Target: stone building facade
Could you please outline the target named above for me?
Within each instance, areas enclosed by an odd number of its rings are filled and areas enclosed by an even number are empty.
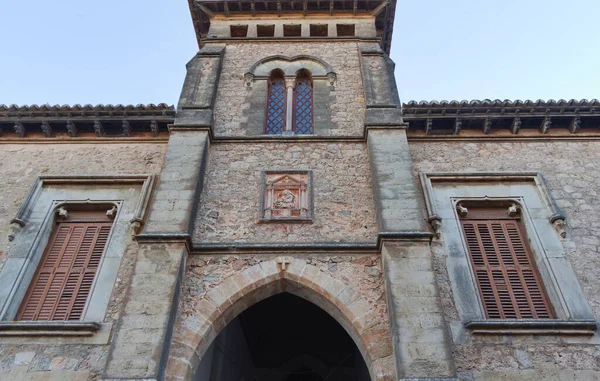
[[[165,105],[127,106],[0,106],[0,260],[0,378],[10,380],[466,380],[600,380],[600,336],[595,316],[600,316],[600,224],[597,198],[600,101],[544,101],[400,102],[389,54],[395,1],[203,1],[189,1],[200,50],[190,61],[177,108]]]

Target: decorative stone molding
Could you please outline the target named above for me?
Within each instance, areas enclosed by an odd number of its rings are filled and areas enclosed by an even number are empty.
[[[468,214],[468,209],[465,207],[460,203],[459,202],[456,206],[456,209],[459,216],[464,217]]]
[[[332,72],[331,72],[327,74],[327,77],[329,81],[330,86],[334,86],[335,83],[337,79],[337,77],[336,73]]]
[[[245,83],[247,87],[251,87],[254,80],[267,80],[272,70],[279,69],[283,71],[286,77],[295,77],[298,71],[304,69],[309,71],[313,80],[326,80],[332,87],[337,79],[337,75],[329,64],[322,60],[316,57],[307,55],[299,55],[291,57],[280,55],[274,55],[262,59],[255,63],[244,76]]]
[[[116,280],[122,257],[135,236],[128,234],[130,227],[136,235],[145,221],[154,181],[154,175],[88,175],[70,176],[44,175],[37,178],[16,216],[12,219],[11,250],[6,257],[4,266],[0,271],[0,320],[8,321],[14,319],[53,231],[60,214],[70,217],[69,212],[77,210],[102,210],[114,219],[97,277],[98,281],[94,287],[83,313],[83,321],[103,321],[111,296],[111,291]]]
[[[67,121],[66,127],[68,132],[69,136],[74,137],[76,137],[78,133],[78,130],[74,122],[72,121]]]
[[[60,206],[57,210],[57,212],[58,218],[67,219],[68,217],[68,211],[63,207],[65,206]]]
[[[52,137],[53,135],[53,131],[50,125],[47,121],[43,121],[41,127],[42,130],[46,137]]]
[[[105,131],[101,121],[97,120],[94,123],[93,127],[97,137],[101,137],[105,136]]]
[[[279,257],[275,259],[281,271],[286,271],[287,268],[293,260],[293,258],[291,257]]]
[[[124,136],[130,137],[132,134],[132,129],[130,124],[128,120],[123,120],[122,123],[122,132]]]
[[[579,335],[586,336],[593,336],[597,328],[597,324],[595,320],[569,320],[547,319],[538,320],[521,319],[517,320],[473,320],[464,324],[465,328],[469,329],[473,334],[512,335],[568,335],[575,336]]]
[[[99,187],[106,185],[141,184],[142,188],[138,199],[135,208],[134,218],[129,221],[134,234],[138,234],[145,220],[148,210],[148,206],[154,182],[154,175],[82,175],[78,176],[58,175],[43,175],[38,177],[32,186],[29,194],[20,208],[16,215],[11,221],[12,230],[9,236],[9,240],[14,240],[16,233],[27,224],[27,220],[31,212],[33,205],[43,188],[47,185],[93,185]],[[61,206],[58,210],[59,215],[66,217],[68,212]]]
[[[566,238],[566,233],[565,229],[566,225],[565,218],[556,205],[547,188],[541,172],[483,172],[461,173],[426,173],[422,172],[420,175],[421,183],[424,193],[429,222],[435,234],[436,238],[441,238],[440,228],[442,220],[435,204],[433,196],[433,182],[453,183],[460,182],[471,182],[475,183],[488,182],[501,182],[505,183],[518,182],[530,182],[534,184],[550,210],[551,216],[549,220],[562,238]],[[508,210],[509,215],[513,216],[520,212],[520,206],[515,203]],[[456,206],[457,213],[463,217],[469,210],[459,203]]]
[[[434,232],[434,234],[435,238],[440,239],[441,237],[441,221],[442,219],[438,216],[433,216],[428,218],[428,221]]]
[[[154,137],[157,137],[159,134],[159,127],[157,122],[154,118],[153,120],[151,120],[150,128]]]
[[[244,79],[247,87],[251,87],[254,80],[254,74],[252,73],[247,73],[244,75]]]
[[[18,322],[6,321],[0,321],[0,337],[11,336],[32,336],[36,337],[41,336],[90,336],[95,334],[101,328],[101,324],[96,322],[66,321],[22,321]]]
[[[26,133],[25,129],[23,125],[20,121],[16,121],[13,127],[13,128],[15,132],[18,137],[22,138],[24,137]]]
[[[552,216],[550,220],[554,228],[561,238],[566,238],[566,224],[565,219],[562,215],[558,214],[559,215]]]
[[[261,221],[270,222],[268,221],[307,222],[311,222],[313,217],[312,200],[312,180],[310,171],[265,171],[263,174],[263,184],[262,188],[260,217]]]
[[[508,215],[511,217],[515,217],[520,214],[521,208],[518,204],[514,203],[508,208]]]
[[[594,125],[599,113],[600,100],[551,100],[547,101],[515,100],[493,100],[486,99],[469,101],[440,101],[422,102],[411,101],[402,105],[404,121],[409,123],[411,132],[418,138],[464,140],[476,139],[480,141],[487,133],[487,139],[513,140],[518,139],[536,139],[577,138],[597,136],[597,131],[587,128],[580,131],[582,126]],[[463,123],[462,135],[457,133],[450,126],[461,118]],[[527,130],[528,134],[520,134],[520,130]],[[579,134],[578,137],[568,135],[572,134]],[[428,121],[432,122],[427,129]],[[508,130],[512,134],[504,134]]]
[[[473,337],[466,331],[472,328],[471,333],[489,333],[494,329],[496,335],[529,334],[544,335],[552,331],[566,332],[568,328],[553,328],[536,327],[523,334],[524,329],[513,326],[503,327],[481,326],[474,332],[474,327],[466,327],[463,322],[487,320],[468,250],[458,209],[470,206],[505,206],[506,218],[519,218],[524,229],[537,268],[558,321],[595,320],[594,314],[578,282],[569,260],[563,243],[565,219],[551,197],[541,174],[537,172],[475,172],[471,173],[421,173],[420,178],[430,223],[433,230],[444,238],[443,247],[440,254],[445,261],[458,317],[454,324],[458,333]],[[571,335],[583,330],[579,327],[572,330]]]

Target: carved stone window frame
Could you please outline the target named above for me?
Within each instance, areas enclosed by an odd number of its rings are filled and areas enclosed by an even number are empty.
[[[312,171],[308,170],[268,170],[261,173],[261,182],[259,210],[259,222],[264,223],[312,223],[314,218],[313,186]],[[269,196],[268,191],[268,178],[271,176],[279,176],[277,175],[283,176],[288,175],[292,176],[297,175],[301,175],[306,176],[306,187],[305,191],[306,199],[306,205],[303,205],[305,210],[305,216],[291,217],[274,217],[270,216],[265,212],[268,208],[268,200]]]
[[[509,333],[520,330],[537,330],[543,333],[565,331],[564,327],[549,329],[548,323],[560,325],[575,324],[575,331],[593,335],[589,327],[595,327],[594,316],[565,253],[561,238],[565,237],[565,217],[559,210],[550,195],[541,174],[537,172],[476,172],[472,173],[420,173],[429,220],[438,239],[442,241],[455,304],[461,321],[459,331],[463,325],[477,333]],[[519,210],[535,262],[558,319],[521,320],[517,321],[486,319],[483,306],[468,254],[468,250],[461,228],[459,216],[461,205],[471,202],[496,202],[513,203]]]
[[[308,55],[299,55],[290,57],[282,55],[272,55],[259,60],[245,73],[244,78],[246,93],[250,103],[249,119],[246,128],[253,135],[260,135],[264,138],[273,139],[296,139],[302,136],[329,136],[335,125],[332,120],[332,105],[333,99],[332,94],[335,90],[335,84],[337,80],[337,75],[329,64],[319,58]],[[276,71],[282,71],[286,89],[285,93],[286,105],[285,125],[281,134],[267,134],[267,128],[269,81],[270,75]],[[294,128],[294,95],[298,74],[304,71],[309,72],[312,85],[312,132],[298,135]],[[260,110],[264,110],[261,115]]]
[[[0,274],[0,343],[18,336],[37,336],[36,342],[45,343],[43,336],[68,336],[73,338],[68,342],[97,343],[105,343],[111,328],[103,322],[124,253],[145,221],[154,180],[154,175],[98,175],[62,176],[44,175],[37,178],[16,216],[12,221],[11,243],[6,260]],[[74,322],[47,322],[43,321],[29,322],[12,321],[33,278],[61,211],[72,209],[91,208],[95,207],[113,209],[108,212],[114,214],[113,226],[81,320]]]

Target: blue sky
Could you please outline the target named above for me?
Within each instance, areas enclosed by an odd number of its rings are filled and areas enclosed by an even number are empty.
[[[502,99],[600,98],[600,28],[598,24],[600,0],[510,0],[494,1],[472,0],[398,0],[392,51],[401,100]],[[98,2],[76,0],[34,1],[4,1],[0,16],[0,103],[33,104],[117,103],[128,104],[167,102],[176,105],[185,73],[185,64],[198,50],[186,0],[105,0]]]

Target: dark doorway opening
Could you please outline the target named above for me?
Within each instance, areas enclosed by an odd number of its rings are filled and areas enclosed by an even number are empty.
[[[225,329],[219,334],[208,349],[196,371],[193,381],[370,381],[370,376],[361,354],[351,338],[339,323],[319,307],[297,296],[287,293],[282,293],[266,299],[249,308],[229,323]]]

